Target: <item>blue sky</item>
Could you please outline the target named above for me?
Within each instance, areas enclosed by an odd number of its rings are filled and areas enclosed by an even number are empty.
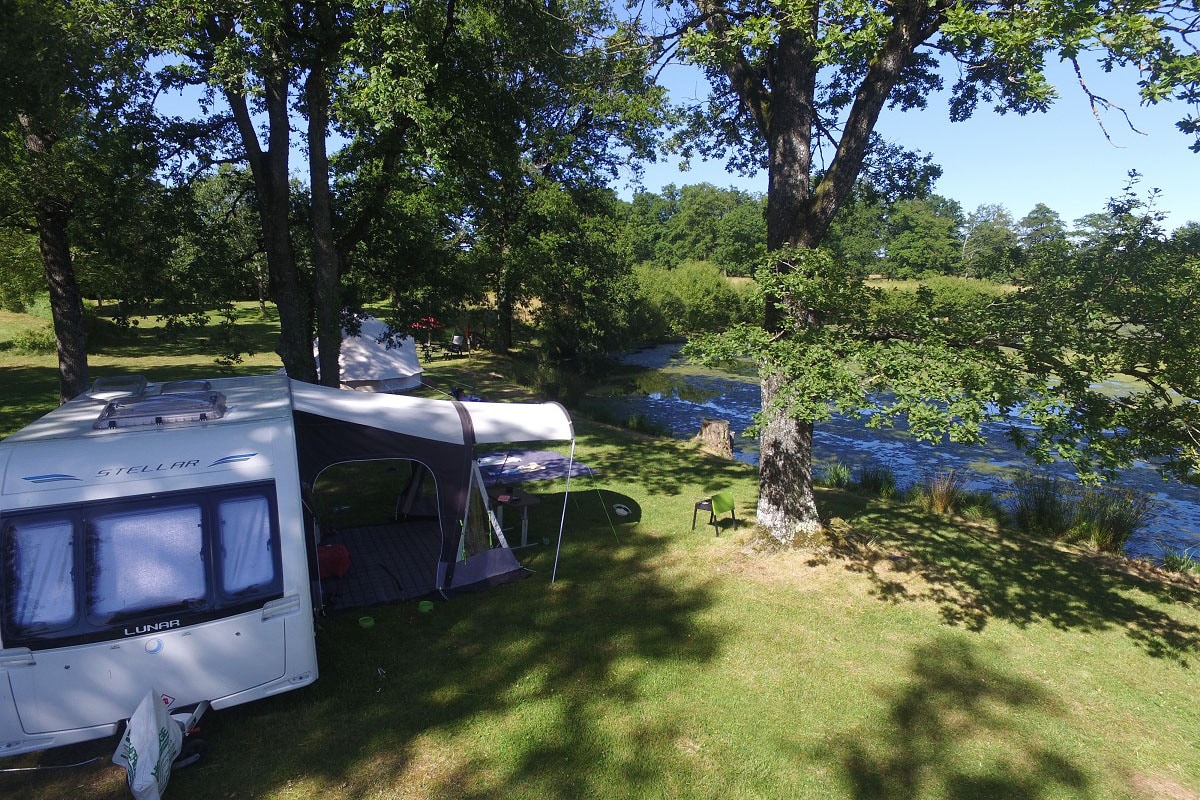
[[[1025,116],[997,114],[982,107],[970,121],[950,123],[945,95],[931,98],[928,110],[911,112],[885,111],[877,130],[893,142],[931,154],[944,171],[934,191],[959,202],[967,214],[984,204],[1002,204],[1018,220],[1040,202],[1055,210],[1068,225],[1085,214],[1103,212],[1108,198],[1121,194],[1131,168],[1141,173],[1141,190],[1161,189],[1157,207],[1165,213],[1168,230],[1190,221],[1200,222],[1200,155],[1187,150],[1190,140],[1174,127],[1186,108],[1176,105],[1141,107],[1134,92],[1135,74],[1087,75],[1091,89],[1124,106],[1142,133],[1133,133],[1118,112],[1103,116],[1111,143],[1099,127],[1071,71],[1060,67],[1052,69],[1052,79],[1061,95],[1048,113]],[[653,192],[668,184],[684,185],[704,182],[761,193],[767,192],[766,173],[748,177],[727,173],[722,162],[694,163],[689,171],[681,172],[673,159],[646,165],[642,186]],[[661,77],[675,100],[706,96],[709,87],[702,73],[695,69],[672,64]],[[162,102],[167,110],[186,114],[194,111],[194,103],[171,95]],[[291,168],[303,181],[305,160],[297,138]],[[614,188],[628,200],[632,188],[619,182]]]
[[[1123,105],[1142,134],[1131,131],[1121,115],[1112,111],[1102,117],[1111,141],[1106,139],[1071,71],[1055,67],[1050,74],[1061,96],[1048,113],[1025,116],[1000,115],[982,106],[970,121],[950,123],[945,95],[931,98],[928,110],[907,113],[885,111],[877,130],[891,141],[932,154],[944,172],[934,191],[960,202],[967,214],[982,204],[1002,204],[1018,220],[1040,202],[1055,210],[1069,224],[1085,214],[1103,212],[1108,198],[1121,194],[1131,168],[1141,173],[1141,195],[1153,187],[1161,190],[1156,206],[1166,213],[1168,230],[1190,221],[1200,222],[1200,155],[1187,150],[1190,140],[1173,125],[1187,110],[1179,105],[1140,106],[1133,90],[1135,74],[1087,75],[1091,89]],[[653,192],[670,183],[683,185],[703,182],[766,193],[766,173],[749,178],[726,173],[723,163],[694,163],[688,172],[680,172],[675,161],[647,165],[643,186]],[[671,67],[663,78],[675,98],[702,96],[708,89],[702,74],[684,67]]]

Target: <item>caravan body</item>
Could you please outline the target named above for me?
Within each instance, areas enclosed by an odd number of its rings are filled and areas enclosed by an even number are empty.
[[[206,701],[219,709],[307,685],[318,677],[310,584],[290,391],[286,376],[195,381],[122,396],[110,403],[95,393],[78,397],[0,443],[0,745],[0,755],[16,754],[111,735],[152,686],[172,709]]]
[[[152,385],[97,387],[0,442],[0,757],[112,735],[152,687],[172,709],[207,702],[216,710],[298,688],[318,678],[312,598],[320,582],[317,532],[303,496],[328,466],[353,461],[410,460],[431,476],[437,510],[428,584],[413,590],[446,594],[522,571],[489,510],[473,448],[480,443],[574,440],[567,410],[557,404],[468,403],[349,391],[305,384],[276,375]]]

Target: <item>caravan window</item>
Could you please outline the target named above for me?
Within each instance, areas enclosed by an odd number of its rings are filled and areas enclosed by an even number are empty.
[[[74,526],[69,519],[37,517],[5,525],[4,538],[8,579],[7,615],[14,627],[20,630],[56,630],[70,625],[75,621],[76,607],[72,575],[73,563]]]
[[[0,522],[0,545],[4,553],[0,631],[5,646],[47,647],[117,638],[144,632],[145,626],[167,622],[183,626],[253,609],[283,593],[278,514],[273,483],[263,483],[89,503],[6,515]]]
[[[221,585],[225,594],[234,595],[270,586],[276,576],[270,508],[265,496],[232,499],[219,504],[221,560]]]
[[[153,610],[170,610],[204,603],[206,595],[206,579],[203,558],[203,536],[201,507],[197,503],[153,509],[132,509],[117,513],[96,515],[92,518],[89,544],[92,550],[89,615],[93,622],[101,624]]]

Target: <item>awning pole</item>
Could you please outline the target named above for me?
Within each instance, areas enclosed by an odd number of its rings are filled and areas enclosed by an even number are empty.
[[[571,444],[571,448],[567,473],[566,488],[564,494],[564,498],[554,562],[551,579],[551,584],[555,583],[560,552],[565,524],[565,518],[567,511],[567,503],[569,498],[571,477],[573,471],[573,467],[575,447],[575,441],[572,437]]]

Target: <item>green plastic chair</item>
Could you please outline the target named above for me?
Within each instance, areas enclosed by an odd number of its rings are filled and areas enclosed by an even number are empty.
[[[697,513],[702,510],[709,512],[710,518],[708,523],[713,525],[717,537],[720,533],[718,515],[728,512],[735,527],[737,523],[734,511],[735,502],[731,492],[723,491],[696,502],[693,514],[692,530],[696,529]]]

